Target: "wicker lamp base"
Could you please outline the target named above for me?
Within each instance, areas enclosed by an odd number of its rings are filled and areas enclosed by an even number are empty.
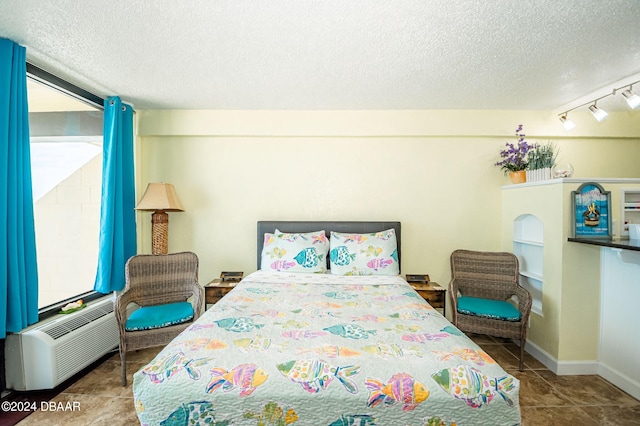
[[[152,215],[152,254],[156,255],[161,254],[168,254],[168,214],[162,210],[157,210]]]

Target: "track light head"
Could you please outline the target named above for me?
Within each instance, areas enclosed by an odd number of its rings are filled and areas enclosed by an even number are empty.
[[[622,92],[622,95],[631,109],[634,109],[640,106],[640,96],[637,95],[632,92],[631,91],[631,85],[630,87]]]
[[[573,130],[576,126],[576,125],[572,120],[568,119],[566,113],[559,117],[559,119],[563,125],[564,129],[568,131]]]
[[[597,107],[595,103],[593,105],[589,106],[589,110],[593,115],[596,120],[600,122],[601,121],[605,119],[608,115],[609,114],[605,111]]]

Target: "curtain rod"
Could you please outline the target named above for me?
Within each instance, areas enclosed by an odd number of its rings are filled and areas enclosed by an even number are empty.
[[[56,90],[60,90],[75,98],[96,108],[104,109],[104,99],[92,93],[70,83],[28,62],[26,64],[26,70],[28,75],[35,80]]]

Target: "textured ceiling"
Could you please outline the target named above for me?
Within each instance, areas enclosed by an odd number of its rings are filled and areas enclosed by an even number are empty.
[[[578,104],[584,96],[607,94],[616,83],[640,80],[640,0],[385,0],[274,0],[270,1],[210,0],[1,0],[0,5],[0,36],[11,39],[26,47],[29,61],[101,96],[117,94],[140,109],[511,109],[556,110]],[[604,99],[615,108],[623,108],[624,102],[619,97]]]

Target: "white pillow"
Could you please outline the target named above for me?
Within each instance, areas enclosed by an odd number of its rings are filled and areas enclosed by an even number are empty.
[[[329,257],[331,274],[339,275],[399,275],[399,267],[396,236],[394,228],[380,232],[367,234],[353,234],[331,232]]]
[[[306,233],[285,233],[276,229],[274,234],[265,233],[263,249],[261,255],[261,269],[266,270],[279,271],[313,273],[322,273],[326,272],[326,258],[329,248],[329,244],[324,230]]]

